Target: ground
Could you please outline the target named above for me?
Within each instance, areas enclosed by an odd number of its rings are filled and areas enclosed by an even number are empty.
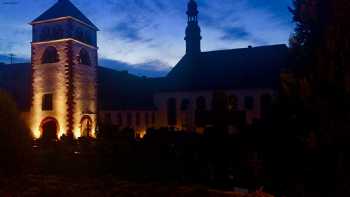
[[[119,181],[111,177],[96,178],[82,177],[73,177],[43,176],[27,176],[7,178],[0,178],[0,196],[3,197],[43,197],[95,197],[142,197],[146,197],[150,196],[155,197],[159,196],[162,197],[194,197],[198,196],[203,197],[272,197],[264,193],[242,194],[234,192],[226,192],[213,190],[199,186],[184,186],[171,184],[149,183],[133,183],[126,181]]]

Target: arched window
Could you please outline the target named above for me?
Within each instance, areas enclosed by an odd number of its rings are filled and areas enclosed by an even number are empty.
[[[89,53],[88,53],[84,48],[80,50],[79,57],[79,64],[86,65],[91,65]]]
[[[50,46],[46,48],[43,54],[42,59],[42,63],[45,64],[51,63],[55,63],[59,61],[59,58],[58,53],[55,47]]]
[[[189,109],[190,102],[189,99],[183,99],[181,103],[181,111],[188,111]]]
[[[177,112],[176,99],[174,98],[169,98],[167,102],[167,107],[168,121],[168,125],[171,126],[175,126],[177,123]]]

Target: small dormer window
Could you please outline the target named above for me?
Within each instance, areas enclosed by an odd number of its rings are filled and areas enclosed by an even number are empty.
[[[46,48],[43,54],[42,59],[42,63],[45,64],[51,63],[55,63],[59,61],[59,58],[58,53],[55,47],[50,46]]]
[[[79,64],[86,65],[91,65],[90,57],[88,52],[84,49],[84,48],[80,50],[79,57]]]

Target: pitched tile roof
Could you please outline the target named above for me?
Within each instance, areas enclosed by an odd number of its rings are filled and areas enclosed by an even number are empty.
[[[184,56],[168,75],[169,83],[167,90],[204,90],[227,89],[238,89],[261,88],[277,88],[281,69],[286,66],[288,53],[288,49],[286,45],[269,45],[271,46],[253,47],[238,49],[216,51],[204,52],[195,57],[191,57],[187,55]]]
[[[69,16],[77,19],[87,24],[97,30],[99,29],[81,12],[70,0],[58,0],[54,5],[42,14],[39,17],[32,21],[32,23],[49,20],[63,17],[67,17]]]

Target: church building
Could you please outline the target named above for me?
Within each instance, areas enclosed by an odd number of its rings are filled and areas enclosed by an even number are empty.
[[[64,135],[75,138],[84,136],[95,137],[98,129],[98,123],[110,123],[122,128],[134,128],[136,137],[142,137],[148,128],[172,127],[177,130],[192,131],[199,131],[212,123],[203,120],[203,114],[209,114],[213,107],[213,97],[217,94],[223,94],[227,99],[227,109],[233,112],[238,111],[246,124],[250,124],[264,117],[268,112],[272,100],[277,93],[282,68],[286,65],[288,50],[286,45],[275,45],[215,51],[201,51],[201,44],[202,40],[198,14],[198,6],[194,0],[189,0],[187,14],[187,26],[185,34],[186,53],[165,77],[157,78],[140,77],[130,74],[126,71],[118,71],[102,67],[98,63],[97,27],[74,6],[70,0],[58,0],[55,4],[31,23],[33,30],[31,46],[31,63],[0,65],[0,88],[8,92],[14,97],[26,120],[35,138],[43,137],[47,138],[58,139]]]

